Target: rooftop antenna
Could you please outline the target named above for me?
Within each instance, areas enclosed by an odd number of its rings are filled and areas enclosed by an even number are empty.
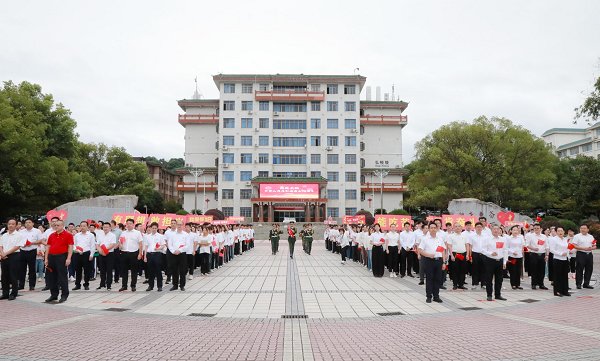
[[[395,101],[395,86],[396,85],[392,84],[392,93],[391,100],[394,101]]]
[[[358,67],[353,70],[354,75],[356,75],[359,70],[360,72],[360,70]]]
[[[194,82],[195,80],[195,91],[192,97],[192,99],[197,100],[202,98],[202,94],[199,92],[198,87],[197,81],[197,77],[196,75]]]

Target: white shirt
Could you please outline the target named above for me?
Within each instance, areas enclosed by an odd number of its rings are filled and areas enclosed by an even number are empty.
[[[567,260],[569,252],[568,247],[568,237],[563,237],[562,239],[558,236],[548,238],[549,248],[550,252],[553,254],[553,258],[559,260]]]
[[[99,231],[101,232],[97,232],[96,239],[96,243],[99,247],[103,245],[107,248],[111,246],[116,243],[117,243],[115,234],[112,232],[104,233],[104,231]],[[112,253],[114,250],[114,248],[109,250],[109,253]]]
[[[340,245],[342,248],[347,246],[350,244],[350,240],[347,232],[343,233],[345,234],[340,235],[339,239]]]
[[[409,250],[413,248],[415,244],[415,232],[414,232],[403,230],[400,234],[400,245],[407,250]]]
[[[590,234],[584,235],[580,233],[577,233],[573,238],[572,243],[577,246],[586,248],[587,247],[592,247],[592,243],[594,239],[594,237]],[[580,252],[590,253],[592,251],[588,251],[576,250]]]
[[[329,233],[329,237],[330,241],[335,242],[339,242],[339,238],[338,240],[340,234],[338,230],[336,229],[330,229]]]
[[[449,234],[447,238],[447,243],[452,246],[451,247],[453,252],[456,253],[465,253],[466,249],[467,237],[462,234],[458,234],[454,232],[454,233]]]
[[[23,236],[25,240],[25,244],[28,241],[32,243],[36,242],[42,239],[44,237],[43,236],[40,230],[36,228],[32,228],[31,230],[27,230],[26,228],[20,231],[20,232]],[[36,250],[37,248],[37,244],[31,244],[33,245],[22,247],[21,246],[21,250],[25,251]]]
[[[130,231],[126,230],[122,232],[119,238],[119,242],[121,245],[121,250],[125,252],[139,252],[140,243],[143,242],[143,238],[142,234],[138,231],[134,229]]]
[[[541,233],[538,235],[534,233],[528,233],[525,238],[525,242],[527,247],[528,247],[530,252],[541,254],[545,253],[548,247],[547,237]]]
[[[369,237],[368,232],[364,231],[362,231],[357,235],[357,239],[359,243],[360,244],[367,250],[371,250],[372,248],[372,246],[369,241]]]
[[[206,243],[206,245],[200,245],[199,252],[200,253],[210,253],[210,247],[212,239],[212,236],[209,234],[205,235],[207,236],[200,235],[198,238],[198,242],[201,243]]]
[[[386,241],[387,239],[388,245],[393,247],[396,246],[396,248],[399,244],[400,240],[400,234],[396,232],[390,231],[385,236]]]
[[[486,226],[486,227],[483,228],[482,233],[483,234],[484,234],[489,237],[493,237],[492,232],[490,228]]]
[[[160,248],[166,244],[165,237],[157,232],[157,233],[153,234],[149,233],[143,235],[143,243],[146,253],[162,253]]]
[[[481,253],[490,258],[498,260],[502,260],[505,265],[508,259],[507,252],[506,243],[503,237],[485,237],[482,246],[482,251]],[[497,255],[493,255],[494,252]]]
[[[90,232],[78,232],[74,237],[74,241],[73,250],[76,252],[88,252],[93,250],[95,253],[95,248],[96,242],[94,234]]]
[[[15,230],[11,233],[8,231],[0,237],[0,246],[2,246],[4,252],[8,252],[11,249],[16,246],[23,247],[25,243],[25,239],[21,233]],[[16,249],[15,253],[20,252],[20,249]]]
[[[506,238],[508,256],[514,258],[522,258],[523,256],[523,249],[525,242],[524,237],[520,234],[515,237],[512,236],[512,235]]]
[[[428,253],[434,254],[434,258],[441,258],[445,249],[446,249],[446,245],[442,238],[438,233],[435,237],[431,237],[431,233],[424,236],[419,244],[418,248]]]
[[[385,236],[383,233],[379,232],[375,232],[370,235],[370,241],[371,241],[373,245],[383,245],[385,241]]]
[[[482,253],[483,248],[483,244],[484,244],[486,240],[492,237],[491,235],[488,236],[483,230],[481,234],[477,234],[476,232],[472,233],[470,238],[467,239],[467,243],[472,245],[472,252],[481,253]]]
[[[170,252],[174,254],[177,250],[181,253],[185,253],[185,249],[187,245],[188,235],[185,231],[177,232],[179,231],[174,231],[169,233],[167,237],[167,246]]]
[[[197,235],[196,233],[192,232],[191,232],[186,235],[188,235],[186,241],[185,253],[189,254],[193,254],[195,250],[194,249],[194,242],[196,241]]]
[[[42,234],[43,239],[47,241],[49,237],[52,233],[55,233],[55,230],[51,228],[48,228],[43,234],[43,236]]]

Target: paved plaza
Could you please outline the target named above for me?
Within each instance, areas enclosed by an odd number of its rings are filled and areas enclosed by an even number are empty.
[[[99,281],[91,282],[90,291],[72,291],[66,304],[44,305],[48,292],[26,291],[15,302],[2,301],[0,321],[0,359],[5,360],[400,360],[404,359],[417,360],[529,360],[600,359],[600,295],[597,290],[573,290],[573,297],[554,298],[551,291],[531,290],[527,278],[523,282],[524,290],[513,291],[505,279],[503,294],[509,301],[486,302],[485,290],[442,291],[443,304],[425,304],[424,286],[418,286],[418,278],[388,278],[374,278],[367,269],[351,261],[342,266],[340,256],[325,251],[323,241],[314,243],[312,256],[306,255],[297,243],[295,259],[289,259],[287,242],[281,241],[279,254],[272,257],[268,241],[257,241],[254,249],[207,276],[188,281],[185,291],[147,292],[139,280],[137,292],[95,291]],[[47,343],[43,340],[50,336],[64,341]]]

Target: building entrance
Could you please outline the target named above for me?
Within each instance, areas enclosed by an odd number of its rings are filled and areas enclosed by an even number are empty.
[[[281,211],[275,210],[274,213],[274,221],[277,222],[281,222],[286,218],[295,218],[296,223],[297,222],[304,222],[305,220],[305,212],[303,211]]]

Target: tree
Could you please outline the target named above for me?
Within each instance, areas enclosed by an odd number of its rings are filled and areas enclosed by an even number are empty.
[[[213,216],[213,220],[224,220],[225,218],[223,212],[217,209],[210,209],[205,212],[205,215],[211,215]]]
[[[164,208],[166,213],[175,213],[180,210],[182,209],[182,205],[177,202],[173,200],[169,200],[169,201],[164,202]]]
[[[181,168],[185,166],[185,162],[183,158],[171,158],[166,164],[165,168],[169,170],[173,170],[179,168]]]
[[[371,225],[375,222],[375,219],[373,215],[369,211],[362,209],[355,213],[355,216],[360,215],[364,215],[365,217],[365,224],[370,226]]]
[[[569,219],[579,222],[584,218],[592,215],[597,217],[600,216],[600,181],[600,160],[589,157],[579,156],[578,157],[561,159],[559,163],[556,186],[559,200],[555,206],[563,211],[562,216]]]
[[[406,201],[407,205],[417,207],[421,206],[445,209],[449,201],[454,198],[470,197],[493,202],[501,206],[516,209],[525,209],[537,207],[546,208],[556,200],[553,184],[556,178],[554,174],[558,160],[544,142],[522,127],[513,125],[510,120],[502,118],[489,119],[482,116],[470,123],[462,122],[453,122],[438,129],[416,144],[416,160],[408,167],[412,172],[408,181],[411,196]]]
[[[411,214],[407,211],[403,209],[395,209],[391,211],[387,214],[394,215],[407,215]]]
[[[594,88],[591,93],[587,97],[582,105],[574,109],[576,114],[575,119],[587,117],[589,118],[588,122],[597,121],[600,117],[600,77],[598,77],[595,83]]]
[[[165,210],[164,201],[161,194],[157,190],[151,189],[153,190],[143,192],[140,194],[138,194],[138,201],[136,209],[141,212],[144,213],[147,209],[143,206],[147,206],[148,213],[163,213]]]

